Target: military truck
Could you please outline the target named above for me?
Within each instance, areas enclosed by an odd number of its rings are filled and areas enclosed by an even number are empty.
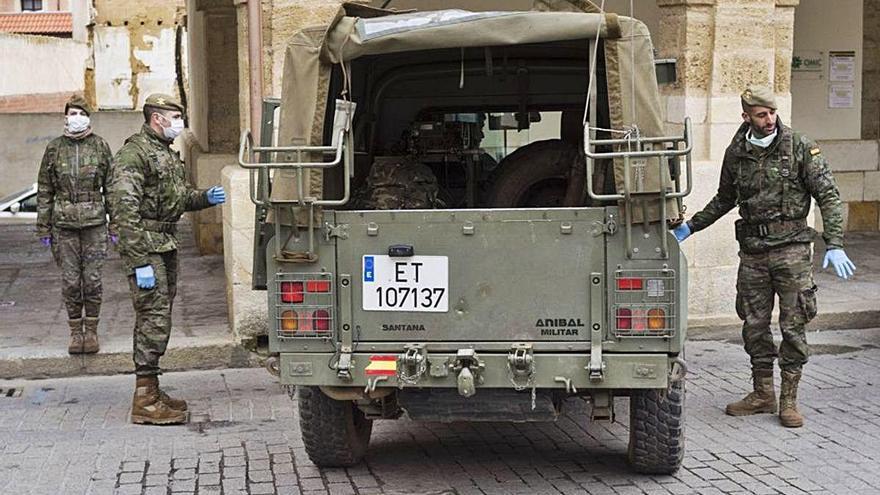
[[[614,420],[616,398],[629,398],[629,460],[636,471],[674,473],[683,458],[687,263],[668,227],[680,218],[681,200],[690,190],[690,123],[670,138],[664,132],[651,41],[645,26],[633,18],[598,12],[470,12],[459,10],[398,13],[347,4],[328,26],[301,31],[288,43],[281,101],[267,103],[260,143],[244,131],[238,161],[250,172],[251,198],[256,205],[254,287],[267,290],[270,351],[278,356],[272,365],[282,384],[295,388],[305,449],[316,466],[347,466],[359,463],[367,452],[373,421],[407,416],[416,421],[555,421],[571,401],[589,401],[591,420]],[[279,105],[276,134],[272,132],[272,108]]]

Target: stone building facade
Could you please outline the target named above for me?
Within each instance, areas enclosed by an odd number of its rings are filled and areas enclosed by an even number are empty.
[[[697,147],[694,155],[695,189],[686,202],[692,213],[702,207],[716,192],[722,155],[741,119],[739,94],[747,84],[773,86],[779,101],[781,118],[819,139],[834,165],[849,212],[848,230],[877,230],[880,181],[877,147],[880,123],[880,0],[839,0],[833,8],[822,0],[641,0],[633,3],[635,16],[645,21],[652,33],[657,57],[676,59],[677,81],[662,86],[668,131],[678,133],[685,115],[693,120]],[[248,126],[247,15],[246,0],[188,0],[187,7],[193,92],[191,100],[193,167],[196,176],[221,177],[231,196],[222,214],[223,251],[226,258],[230,319],[236,337],[246,340],[265,332],[265,293],[250,291],[253,221],[253,207],[248,198],[248,175],[237,166],[229,136]],[[684,244],[690,265],[690,322],[693,326],[735,323],[734,284],[738,259],[733,232],[734,211],[710,228],[708,233],[694,237]],[[263,26],[263,91],[265,96],[279,96],[285,42],[295,30],[327,21],[341,2],[318,0],[262,0]],[[528,10],[532,0],[395,0],[389,6],[402,9],[462,8],[472,10]],[[833,105],[829,101],[832,56],[844,56],[851,52],[851,80],[842,82],[844,98]],[[792,58],[803,55],[821,59],[819,74],[792,74]],[[630,16],[630,1],[606,0],[606,10]],[[229,39],[236,39],[237,56],[230,56]],[[224,43],[214,43],[217,29],[225,33]],[[379,7],[386,1],[367,2]],[[218,228],[209,239],[221,236]],[[845,31],[850,37],[833,35]],[[210,113],[223,112],[213,119]],[[238,98],[228,96],[238,90]]]

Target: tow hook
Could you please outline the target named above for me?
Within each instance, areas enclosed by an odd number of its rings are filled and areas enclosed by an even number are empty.
[[[280,375],[280,366],[278,357],[274,355],[266,359],[265,363],[265,367],[269,373],[277,377],[281,376]]]
[[[460,349],[455,357],[451,359],[449,367],[457,373],[457,383],[459,394],[463,397],[468,398],[473,396],[476,392],[476,385],[482,383],[482,373],[485,368],[485,364],[478,357],[474,349]]]
[[[401,389],[406,385],[416,385],[427,370],[428,359],[425,344],[410,344],[405,347],[405,352],[398,356],[398,368],[397,373],[398,385]]]
[[[686,375],[688,371],[688,367],[685,360],[679,356],[677,356],[672,360],[673,364],[671,368],[670,373],[669,382],[676,382],[682,380]]]

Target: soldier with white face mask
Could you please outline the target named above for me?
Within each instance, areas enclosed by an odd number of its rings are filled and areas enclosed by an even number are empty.
[[[199,210],[225,202],[225,193],[221,185],[205,190],[195,189],[187,182],[183,163],[171,144],[185,128],[183,116],[185,108],[174,96],[153,93],[146,98],[144,106],[144,125],[139,132],[128,138],[114,158],[109,186],[111,211],[120,231],[119,250],[127,273],[136,319],[134,333],[135,392],[132,400],[131,421],[137,424],[178,424],[186,421],[188,408],[185,400],[172,398],[159,387],[159,359],[165,353],[172,327],[171,316],[173,301],[176,295],[179,269],[178,256],[177,223],[184,212]]]
[[[102,269],[107,249],[108,230],[105,203],[106,185],[112,157],[110,148],[104,139],[93,133],[90,123],[91,107],[81,95],[74,95],[65,106],[65,134],[49,142],[43,157],[38,178],[38,205],[37,234],[44,246],[51,248],[56,261],[62,270],[62,292],[67,310],[71,335],[68,350],[69,354],[96,353],[99,349],[97,330],[102,299]],[[110,240],[115,243],[115,230],[110,227]]]

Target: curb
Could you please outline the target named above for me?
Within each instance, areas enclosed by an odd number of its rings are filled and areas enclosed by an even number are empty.
[[[92,375],[133,374],[132,350],[128,350],[117,349],[92,355],[80,355],[72,356],[63,351],[54,351],[31,356],[0,356],[0,379],[37,379]],[[200,369],[211,369],[260,367],[264,358],[230,341],[221,341],[195,345],[169,347],[161,362],[162,371],[184,371]]]
[[[869,310],[867,311],[858,311],[831,313],[821,313],[807,325],[807,333],[816,332],[841,330],[877,328],[880,324],[880,310]],[[702,320],[695,322],[690,322],[688,330],[688,340],[722,340],[735,339],[739,341],[741,334],[742,322],[737,318],[718,318],[710,320]],[[775,312],[771,326],[778,329],[778,320]]]

